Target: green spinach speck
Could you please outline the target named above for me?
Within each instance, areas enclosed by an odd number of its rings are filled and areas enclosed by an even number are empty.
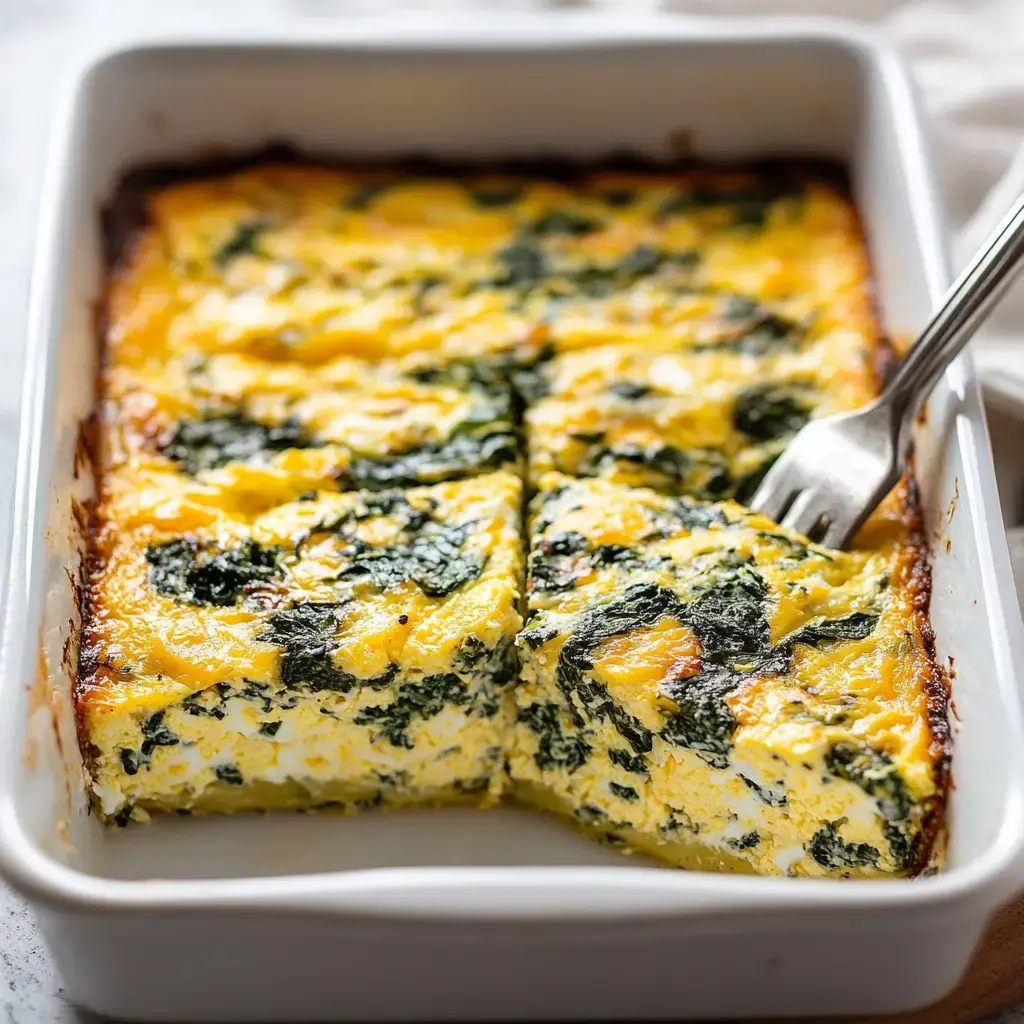
[[[356,724],[376,727],[379,735],[386,739],[394,746],[413,750],[414,744],[407,731],[415,718],[426,719],[436,716],[449,706],[463,706],[470,703],[470,694],[465,683],[457,676],[451,673],[427,676],[420,682],[406,684],[399,689],[395,701],[391,704],[366,707],[359,711],[355,718]]]
[[[235,548],[219,551],[207,549],[194,540],[179,538],[173,541],[148,546],[145,555],[150,567],[149,580],[160,595],[200,606],[229,606],[237,604],[243,596],[273,581],[280,572],[281,549],[264,547],[256,541],[249,540]]]
[[[831,870],[850,868],[878,867],[879,853],[877,849],[866,843],[846,843],[839,835],[836,827],[843,822],[826,822],[815,834],[805,847],[815,861],[821,866]]]
[[[255,219],[240,222],[236,227],[231,237],[220,246],[214,254],[213,259],[218,268],[223,269],[237,257],[245,255],[255,256],[259,254],[258,244],[261,237],[269,226],[265,220]]]
[[[580,731],[570,732],[562,723],[562,713],[557,704],[535,702],[520,709],[516,720],[526,725],[539,739],[538,748],[534,756],[535,763],[541,771],[563,769],[570,773],[585,765],[593,749]]]
[[[320,445],[298,421],[290,418],[274,425],[254,421],[238,409],[224,414],[210,414],[198,419],[184,419],[178,423],[172,436],[160,449],[162,454],[176,463],[186,473],[193,476],[206,471],[219,468],[235,461],[248,461],[258,457],[263,458],[293,448],[312,448]]]

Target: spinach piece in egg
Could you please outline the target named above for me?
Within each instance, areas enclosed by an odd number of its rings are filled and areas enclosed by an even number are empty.
[[[631,773],[642,775],[649,775],[649,769],[644,757],[632,754],[628,751],[620,748],[608,748],[608,755],[611,763]]]
[[[765,382],[748,387],[737,396],[733,411],[733,423],[738,431],[757,441],[767,442],[794,435],[806,424],[811,414],[810,389],[777,382]]]
[[[641,583],[630,586],[619,598],[584,611],[579,617],[571,634],[562,646],[557,667],[557,681],[570,707],[573,720],[579,728],[586,724],[585,714],[590,720],[608,720],[637,754],[648,753],[654,745],[651,731],[613,699],[604,685],[588,676],[594,666],[593,655],[604,641],[637,629],[651,628],[666,616],[680,617],[682,613],[679,600],[672,591],[652,583]]]
[[[866,843],[848,843],[842,840],[836,829],[843,821],[837,822],[825,822],[805,846],[806,850],[819,865],[831,870],[840,870],[846,868],[855,868],[878,867],[879,853],[877,849]]]
[[[163,455],[175,462],[185,473],[194,476],[202,472],[222,467],[234,461],[248,461],[257,457],[265,458],[273,454],[293,448],[317,448],[319,444],[297,420],[289,418],[275,424],[268,424],[255,421],[239,410],[220,414],[211,414],[199,419],[186,419],[179,422],[171,438],[159,448]]]
[[[426,719],[437,716],[448,706],[464,706],[470,702],[470,694],[465,683],[457,676],[451,673],[427,676],[420,682],[407,684],[401,687],[394,702],[390,704],[366,707],[360,710],[355,717],[356,724],[371,726],[378,728],[376,735],[384,738],[394,746],[413,750],[414,744],[407,731],[415,718]]]
[[[212,552],[195,541],[185,538],[148,546],[144,555],[150,567],[149,580],[160,595],[200,606],[234,606],[246,594],[274,580],[280,572],[281,550],[249,540],[235,548]]]
[[[535,702],[520,709],[516,720],[526,725],[539,739],[538,748],[534,756],[535,763],[541,771],[563,769],[570,773],[585,765],[593,749],[581,732],[568,732],[562,725],[562,713],[557,704]]]
[[[424,444],[399,454],[377,457],[356,456],[337,476],[338,485],[345,490],[376,490],[427,485],[463,478],[515,463],[518,459],[519,447],[514,428],[506,423],[499,422],[490,425],[492,429],[480,430],[478,424],[467,424],[443,441]]]
[[[344,603],[334,602],[313,603],[309,602],[273,612],[255,639],[284,647],[280,667],[281,682],[286,688],[310,690],[314,692],[329,691],[347,694],[357,687],[382,689],[390,685],[398,671],[393,664],[381,675],[370,678],[357,677],[337,667],[333,658],[340,645],[337,634],[343,620]]]
[[[830,774],[854,783],[875,800],[881,814],[892,822],[906,821],[910,816],[915,802],[902,775],[887,753],[873,750],[869,747],[846,742],[840,742],[833,745],[826,755],[825,760]]]
[[[799,643],[817,647],[823,644],[842,641],[864,640],[873,633],[880,615],[866,612],[854,612],[845,616],[833,619],[827,619],[815,624],[808,624],[786,638],[789,645]]]
[[[445,597],[464,584],[478,579],[484,568],[483,557],[462,551],[470,527],[436,524],[433,530],[418,533],[408,542],[376,547],[351,537],[344,552],[351,559],[339,574],[339,579],[369,578],[379,590],[390,590],[411,579],[429,597]]]
[[[144,719],[140,727],[142,739],[139,749],[122,748],[119,755],[122,766],[127,775],[133,776],[143,767],[148,766],[152,760],[153,753],[158,747],[179,745],[180,738],[164,723],[165,712],[161,710],[151,714]]]
[[[788,651],[772,649],[770,626],[767,617],[768,590],[763,578],[750,565],[722,565],[709,572],[692,601],[682,609],[679,618],[693,630],[701,645],[701,669],[695,676],[665,682],[663,691],[676,705],[660,734],[668,741],[697,751],[713,767],[726,767],[737,722],[725,698],[756,675],[784,672],[788,666]]]
[[[216,251],[213,256],[214,263],[222,270],[237,257],[245,255],[255,256],[259,255],[258,242],[269,226],[266,221],[258,219],[241,221],[236,227],[231,237],[224,242]]]
[[[573,211],[555,209],[538,217],[527,226],[527,233],[535,237],[562,236],[580,237],[595,232],[603,227],[602,222],[596,218]]]

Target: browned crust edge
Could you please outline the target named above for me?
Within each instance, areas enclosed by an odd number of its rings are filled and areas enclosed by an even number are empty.
[[[851,194],[848,172],[840,163],[820,158],[800,156],[747,160],[709,161],[683,156],[658,161],[631,151],[611,151],[605,156],[578,162],[552,154],[484,161],[439,159],[411,152],[388,160],[374,160],[300,149],[285,141],[271,141],[262,147],[241,151],[206,151],[195,154],[194,158],[141,165],[125,172],[116,186],[111,200],[101,208],[102,245],[108,273],[117,267],[147,222],[147,202],[153,191],[181,182],[222,178],[266,163],[407,175],[423,178],[495,173],[570,182],[587,175],[606,172],[637,173],[744,173],[829,183],[849,199]]]
[[[949,704],[951,693],[949,673],[939,664],[935,647],[935,636],[930,617],[932,582],[930,548],[924,527],[919,487],[914,473],[914,456],[911,450],[905,477],[904,503],[909,522],[911,559],[909,589],[912,600],[914,622],[927,656],[929,671],[924,683],[927,699],[927,713],[931,742],[929,750],[934,766],[936,794],[924,801],[924,815],[908,876],[914,877],[930,872],[944,838],[945,811],[952,779],[951,770],[952,740],[949,722]],[[872,367],[879,392],[885,387],[900,363],[900,357],[891,340],[881,329],[881,312],[877,295],[873,295],[872,312],[877,340]],[[865,235],[857,217],[864,251],[868,252]]]

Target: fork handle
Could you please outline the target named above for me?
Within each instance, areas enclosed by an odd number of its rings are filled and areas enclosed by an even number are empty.
[[[909,424],[947,367],[970,339],[1008,289],[1024,263],[1024,195],[1004,218],[948,291],[940,307],[908,352],[883,393],[882,399],[889,402],[904,425]]]

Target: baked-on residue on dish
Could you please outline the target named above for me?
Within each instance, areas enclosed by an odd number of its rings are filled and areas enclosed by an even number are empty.
[[[867,258],[849,197],[831,174],[781,163],[752,169],[458,170],[348,168],[265,161],[154,186],[109,278],[99,416],[101,449],[77,698],[81,741],[98,813],[121,824],[150,812],[332,807],[520,799],[564,814],[609,841],[679,866],[773,874],[847,877],[912,875],[939,861],[948,764],[945,681],[935,662],[928,619],[929,575],[912,482],[891,493],[847,553],[825,549],[743,508],[766,469],[808,418],[858,406],[875,394],[884,347],[872,312]]]

